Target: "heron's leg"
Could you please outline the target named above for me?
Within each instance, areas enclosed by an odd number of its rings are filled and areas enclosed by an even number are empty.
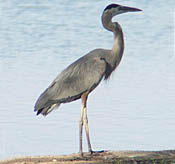
[[[89,131],[88,124],[87,110],[87,107],[84,108],[83,122],[84,126],[85,126],[86,134],[88,145],[88,149],[91,154],[93,153],[90,141]]]
[[[87,110],[87,106],[86,108],[87,104],[88,92],[87,92],[83,94],[82,94],[81,98],[82,102],[81,108],[80,121],[79,125],[80,127],[80,151],[81,155],[83,155],[82,144],[82,139],[83,125],[85,126],[86,133],[88,145],[88,149],[90,153],[92,153],[91,142],[90,144],[89,130],[88,125]]]
[[[83,122],[84,108],[82,103],[80,114],[79,128],[79,132],[80,146],[80,154],[83,155],[82,144],[82,138],[83,126]]]

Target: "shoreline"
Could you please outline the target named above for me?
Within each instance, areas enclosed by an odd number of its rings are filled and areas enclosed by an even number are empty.
[[[84,153],[84,155],[82,158],[77,152],[76,154],[64,155],[60,155],[32,156],[18,157],[2,160],[1,159],[0,164],[83,164],[87,163],[94,164],[135,164],[140,163],[147,164],[145,163],[152,164],[175,164],[175,150],[165,150],[161,151],[106,151],[98,153],[95,153],[91,155],[88,153]]]

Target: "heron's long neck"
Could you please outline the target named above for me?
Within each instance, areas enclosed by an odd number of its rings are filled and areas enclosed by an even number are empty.
[[[113,29],[112,16],[112,14],[108,13],[103,13],[102,18],[102,23],[104,27],[104,28],[110,31],[114,30]]]
[[[112,14],[108,13],[104,14],[103,12],[102,19],[102,23],[105,29],[106,29],[113,32],[114,34],[114,40],[113,47],[111,51],[111,53],[108,58],[108,60],[112,67],[112,70],[114,70],[120,62],[122,57],[124,48],[124,44],[123,33],[121,27],[117,22],[113,23],[112,20]]]
[[[124,48],[124,44],[123,33],[121,28],[119,24],[118,23],[114,24],[116,25],[114,32],[114,41],[112,49],[111,54],[113,58],[113,62],[114,62],[113,64],[115,68],[114,69],[117,67],[120,62],[123,55]]]

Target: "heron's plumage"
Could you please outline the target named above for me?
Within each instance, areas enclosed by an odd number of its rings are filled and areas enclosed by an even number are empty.
[[[83,93],[87,91],[90,92],[97,86],[102,79],[105,73],[106,66],[106,62],[103,60],[104,54],[105,53],[100,50],[102,49],[98,49],[93,51],[82,57],[73,63],[60,73],[47,89],[43,92],[37,101],[35,105],[35,111],[43,110],[47,108],[49,111],[49,107],[50,107],[55,104],[65,103],[79,99]]]
[[[111,74],[119,64],[123,55],[124,45],[123,37],[123,33],[121,28],[119,24],[115,22],[112,27],[114,31],[114,44],[112,50],[102,49],[96,49],[90,52],[73,63],[60,73],[47,89],[44,91],[38,99],[35,105],[35,111],[39,111],[36,113],[46,115],[51,112],[54,108],[58,107],[61,103],[65,103],[73,101],[79,99],[83,93],[88,91],[90,93],[99,83],[102,80],[103,76],[105,80],[109,78]]]
[[[123,6],[115,4],[109,4],[104,10],[102,16],[102,23],[104,28],[114,33],[114,42],[112,50],[100,49],[96,49],[90,52],[73,63],[60,73],[47,89],[41,94],[36,103],[34,109],[37,113],[37,115],[41,113],[41,114],[46,115],[56,108],[62,103],[70,102],[81,98],[82,102],[80,122],[80,153],[83,154],[82,147],[82,128],[84,124],[86,132],[87,137],[88,145],[89,152],[93,152],[91,147],[89,133],[87,115],[87,101],[88,95],[92,90],[96,88],[102,79],[104,78],[105,80],[109,78],[111,74],[119,64],[123,55],[124,47],[124,42],[122,29],[118,22],[112,22],[112,17],[121,13],[130,12],[141,11],[140,9]]]

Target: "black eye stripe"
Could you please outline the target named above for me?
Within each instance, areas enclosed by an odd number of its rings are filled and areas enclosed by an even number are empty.
[[[121,5],[115,4],[111,4],[107,6],[104,10],[105,11],[110,9],[115,8]]]

